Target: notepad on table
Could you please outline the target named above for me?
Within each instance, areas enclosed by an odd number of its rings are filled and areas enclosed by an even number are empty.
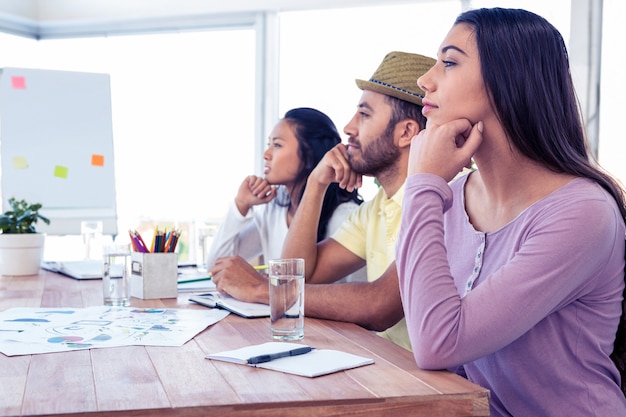
[[[211,291],[215,291],[216,287],[212,280],[210,273],[198,271],[194,269],[179,267],[178,272],[178,292],[188,292],[205,293]]]
[[[189,300],[208,307],[215,308],[222,308],[245,318],[251,318],[270,317],[270,312],[269,305],[258,303],[251,303],[238,300],[228,295],[221,294],[216,291],[205,293],[197,294],[190,297]]]
[[[178,292],[197,293],[204,293],[208,291],[216,291],[216,286],[212,281],[208,280],[204,280],[200,281],[178,281]]]
[[[58,273],[78,280],[101,279],[103,272],[103,261],[99,260],[85,259],[86,260],[64,261],[46,261],[42,262],[41,267],[46,270]],[[121,269],[113,271],[113,276],[121,276]]]
[[[320,349],[314,349],[307,353],[294,356],[288,356],[257,364],[247,364],[250,358],[263,355],[269,355],[300,348],[307,346],[302,344],[282,342],[269,342],[261,344],[249,346],[238,349],[210,354],[205,357],[209,359],[229,362],[251,366],[308,377],[316,377],[375,363],[372,359],[336,350]]]

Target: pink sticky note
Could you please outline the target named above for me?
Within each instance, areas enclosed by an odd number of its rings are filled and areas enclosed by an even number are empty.
[[[25,77],[21,76],[12,76],[11,79],[12,87],[15,89],[26,89],[26,86]]]

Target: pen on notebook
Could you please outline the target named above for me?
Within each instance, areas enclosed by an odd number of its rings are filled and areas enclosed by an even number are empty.
[[[212,278],[210,274],[209,273],[206,277],[192,278],[188,279],[182,278],[178,280],[178,283],[181,284],[192,283],[197,282],[208,281],[212,279]]]
[[[294,349],[288,351],[261,355],[252,357],[247,360],[247,364],[258,364],[268,362],[277,359],[285,357],[294,356],[305,354],[311,352],[314,348],[307,346],[303,347]]]

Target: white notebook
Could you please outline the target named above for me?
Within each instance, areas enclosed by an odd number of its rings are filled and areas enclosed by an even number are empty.
[[[81,280],[88,279],[101,279],[103,271],[103,260],[77,260],[75,261],[62,261],[64,262],[46,261],[42,262],[41,266],[43,269],[58,273],[68,276],[72,278]]]
[[[216,291],[216,287],[211,278],[210,272],[201,272],[194,269],[179,266],[178,273],[178,292],[185,292],[204,293],[212,291]]]
[[[238,349],[206,355],[206,359],[218,360],[251,366],[298,375],[308,377],[315,377],[375,363],[372,359],[336,350],[314,349],[307,353],[295,356],[288,356],[257,364],[246,364],[251,357],[273,354],[307,346],[302,344],[282,342],[269,342],[262,344],[249,346]]]

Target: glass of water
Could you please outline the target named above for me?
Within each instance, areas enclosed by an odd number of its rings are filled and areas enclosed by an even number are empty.
[[[304,290],[305,286],[304,267],[304,259],[296,258],[292,259],[285,259],[269,260],[268,266],[269,280],[270,324],[272,338],[285,341],[302,339],[304,335]]]

